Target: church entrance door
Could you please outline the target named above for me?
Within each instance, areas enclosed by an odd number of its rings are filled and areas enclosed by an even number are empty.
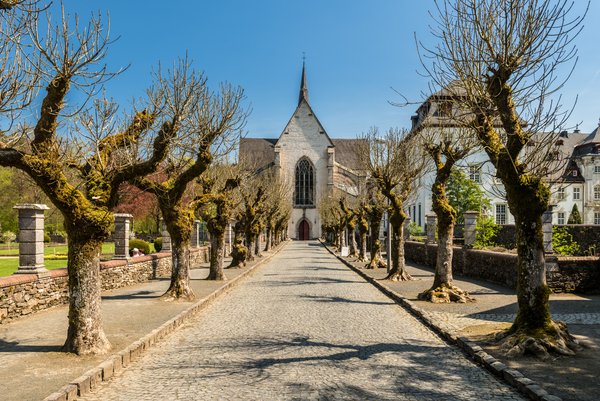
[[[307,221],[306,220],[302,220],[299,225],[298,231],[298,239],[303,241],[311,239],[309,237],[309,225]]]

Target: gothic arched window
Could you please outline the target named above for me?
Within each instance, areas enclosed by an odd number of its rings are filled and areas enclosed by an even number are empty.
[[[306,159],[301,159],[297,164],[295,174],[295,206],[314,206],[314,174],[312,164]]]

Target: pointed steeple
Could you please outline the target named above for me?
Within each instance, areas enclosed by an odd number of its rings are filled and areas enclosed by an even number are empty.
[[[303,63],[302,74],[301,78],[300,89],[298,105],[302,102],[303,99],[308,103],[309,100],[307,83],[306,76],[305,65],[305,61],[303,58]]]

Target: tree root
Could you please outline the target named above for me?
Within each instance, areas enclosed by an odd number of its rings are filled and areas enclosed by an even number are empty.
[[[226,281],[227,279],[225,275],[221,272],[221,273],[214,272],[210,272],[206,280],[222,281]]]
[[[468,293],[453,285],[443,284],[435,288],[431,288],[419,294],[418,299],[432,302],[433,303],[462,303],[473,302],[476,300],[470,297]]]
[[[513,328],[498,334],[495,338],[500,341],[502,350],[508,358],[513,358],[528,355],[532,355],[544,361],[551,359],[551,354],[566,356],[572,356],[582,348],[578,341],[569,333],[565,323],[558,321],[552,321],[546,330],[540,330],[536,333],[529,333],[524,330],[518,330],[513,332]]]
[[[365,270],[366,269],[387,268],[387,264],[383,259],[380,259],[376,260],[372,260],[365,266]]]
[[[408,281],[413,280],[412,276],[407,272],[404,270],[400,270],[402,271],[391,272],[388,276],[383,279],[386,280],[399,282],[397,281]]]
[[[160,298],[161,300],[170,302],[171,301],[192,301],[195,299],[195,295],[189,287],[175,286],[168,289]]]

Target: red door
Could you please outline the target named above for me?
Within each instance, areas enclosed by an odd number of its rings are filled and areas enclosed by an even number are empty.
[[[306,220],[302,220],[299,226],[299,230],[298,237],[299,240],[309,240],[309,225],[307,221]]]

